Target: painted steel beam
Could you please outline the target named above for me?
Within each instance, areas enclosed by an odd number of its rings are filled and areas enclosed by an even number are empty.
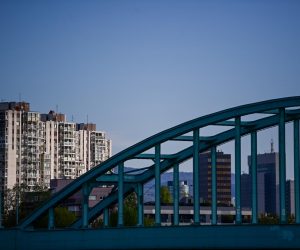
[[[52,206],[50,209],[49,207],[48,214],[48,229],[50,230],[54,229],[55,225],[54,209]]]
[[[109,196],[105,197],[102,201],[98,203],[93,207],[89,210],[88,218],[90,222],[91,221],[97,218],[100,214],[104,212],[105,209],[113,206],[118,203],[118,192],[119,191],[115,190]],[[125,184],[124,187],[124,197],[125,197],[134,191],[135,187],[135,184]],[[71,228],[78,228],[81,226],[82,222],[82,218],[81,217],[71,225]]]
[[[124,174],[139,173],[143,172],[144,170],[148,170],[149,168],[150,167],[146,167],[142,168],[134,169],[124,172]]]
[[[138,226],[144,226],[144,200],[143,194],[144,192],[143,193],[144,188],[143,190],[143,185],[142,183],[138,183],[137,188],[137,193],[138,209]]]
[[[194,137],[193,144],[193,188],[194,208],[194,224],[200,224],[200,204],[199,185],[199,155],[200,151],[199,142],[199,129],[195,129],[193,132],[193,139]]]
[[[252,197],[252,218],[251,220],[252,224],[257,224],[258,220],[258,207],[257,203],[258,201],[257,194],[258,196],[257,189],[257,132],[255,131],[253,132],[251,132],[251,169]]]
[[[298,224],[300,224],[300,161],[299,156],[300,152],[299,147],[299,120],[295,120],[294,123],[294,178],[295,206],[295,216],[296,214],[295,222]]]
[[[217,163],[217,157],[216,146],[213,146],[211,149],[211,190],[211,198],[212,196],[211,204],[212,214],[211,212],[212,220],[212,224],[215,225],[217,224],[217,166],[216,161]]]
[[[235,127],[236,124],[235,121],[223,121],[219,122],[213,125],[226,126],[230,126]],[[242,122],[241,121],[240,126],[253,126],[252,122]]]
[[[118,225],[119,227],[123,226],[124,222],[123,215],[123,206],[124,206],[123,202],[124,184],[124,163],[120,163],[118,167]]]
[[[49,232],[44,230],[38,231],[30,231],[13,229],[7,230],[0,230],[1,249],[10,250],[51,250],[55,249],[72,250],[89,250],[93,249],[102,250],[130,249],[134,250],[147,249],[167,250],[170,249],[271,249],[300,249],[300,229],[299,225],[292,225],[239,225],[221,225],[215,226],[205,225],[197,227],[193,226],[167,227],[139,227],[117,228],[72,230],[73,229],[61,230],[56,230]]]
[[[179,226],[179,164],[175,164],[173,170],[173,212],[174,218],[173,225],[177,226],[178,224]]]
[[[118,178],[119,178],[118,174],[106,174],[108,175],[103,175],[97,178],[96,180],[97,182],[106,183],[114,183],[118,182]],[[131,183],[137,183],[138,181],[137,177],[140,175],[124,175],[123,177],[124,182]]]
[[[48,203],[44,204],[21,222],[19,226],[21,228],[26,228],[35,220],[48,211],[49,208],[57,205],[65,199],[78,191],[84,183],[92,181],[99,176],[104,174],[122,162],[124,162],[129,159],[133,159],[133,157],[144,152],[153,147],[171,139],[190,132],[196,129],[231,119],[235,117],[242,117],[242,116],[274,109],[300,106],[300,97],[290,97],[288,98],[284,98],[265,101],[241,106],[214,113],[209,115],[197,118],[161,132],[146,139],[120,152],[98,166],[93,168],[89,171],[81,176],[63,189],[55,194]]]
[[[273,116],[271,117],[263,118],[257,121],[256,125],[251,128],[252,129],[246,128],[242,128],[241,131],[241,135],[245,135],[255,131],[263,129],[274,126],[278,123],[278,116]],[[192,157],[193,151],[193,146],[181,151],[175,161],[166,160],[161,163],[161,167],[162,171],[166,171],[171,168],[173,164],[182,162]],[[231,130],[221,133],[216,140],[216,144],[214,145],[219,145],[227,142],[231,140],[235,137],[235,129],[231,129]],[[145,183],[152,179],[154,175],[154,166],[150,167],[149,166],[149,171],[146,172],[141,176],[140,177],[142,182]],[[200,144],[200,151],[203,152],[214,146],[203,142],[201,143]],[[286,122],[290,121],[292,120],[286,120],[288,121]]]
[[[107,206],[104,210],[103,216],[104,218],[103,217],[104,223],[104,227],[108,227],[109,225],[109,209]]]
[[[88,216],[89,206],[88,201],[89,203],[89,195],[91,190],[90,189],[88,183],[84,183],[82,189],[82,215],[83,221],[82,226],[83,228],[87,228],[89,223]]]
[[[241,135],[243,136],[257,130],[261,130],[276,125],[278,121],[278,116],[274,116],[258,120],[256,124],[251,128],[241,128]],[[171,165],[176,163],[180,163],[192,157],[193,147],[187,148],[176,154],[176,159],[161,161],[161,172],[166,171],[170,169]],[[214,144],[210,144],[206,142],[200,142],[200,152],[204,152],[214,145],[219,145],[225,143],[234,139],[235,133],[235,129],[232,129],[219,134],[216,138]],[[149,170],[138,176],[135,177],[139,178],[135,181],[140,181],[144,183],[149,181],[153,178],[154,170],[154,165],[149,167]],[[286,121],[291,121],[290,119]]]
[[[280,113],[280,108],[272,110],[270,110],[261,112],[259,113],[266,114],[275,114],[273,115],[278,114]],[[287,110],[285,111],[286,115],[300,114],[298,113],[300,113],[300,109],[295,109],[291,110]]]
[[[240,224],[242,223],[241,210],[241,119],[242,118],[238,117],[235,120],[235,125],[236,123],[235,130],[235,200],[236,216],[235,220],[236,224]]]
[[[300,114],[300,109],[295,109],[291,110],[285,110],[286,115],[296,115]]]
[[[161,211],[160,198],[161,180],[160,174],[161,174],[160,164],[161,162],[160,156],[161,152],[160,153],[161,148],[160,145],[156,145],[155,148],[155,223],[158,227],[161,223]]]
[[[265,110],[260,112],[256,112],[259,113],[264,114],[268,114],[275,115],[279,113],[279,110],[278,109],[274,109],[272,110]]]
[[[193,136],[179,136],[177,137],[169,140],[174,141],[188,141],[193,142],[194,138]],[[202,141],[204,141],[213,142],[214,138],[215,137],[209,136],[199,136],[199,140]]]
[[[140,154],[136,156],[135,155],[134,159],[148,159],[155,160],[155,154]],[[160,158],[163,159],[171,159],[175,157],[172,155],[161,154]]]
[[[255,122],[254,126],[248,127],[247,128],[243,127],[241,129],[241,136],[242,136],[264,129],[274,126],[278,124],[278,115],[268,117],[259,119]],[[161,171],[163,172],[169,170],[173,165],[177,163],[181,163],[189,159],[193,156],[194,149],[192,145],[176,154],[177,155],[176,160],[172,159],[165,160],[161,162]],[[234,128],[229,130],[221,133],[215,138],[215,144],[210,144],[206,142],[200,142],[200,153],[209,150],[212,146],[216,145],[220,145],[234,139],[236,132]],[[90,211],[90,220],[97,217],[101,213],[103,208],[116,203],[117,197],[112,195],[94,207]],[[155,165],[150,166],[148,171],[145,172],[139,176],[139,181],[143,183],[147,183],[149,181],[154,178],[154,171]],[[300,115],[297,116],[292,118],[293,117],[286,116],[286,122],[289,122],[296,118],[300,119]],[[81,218],[74,225],[74,227],[79,227]],[[132,190],[133,186],[126,186],[129,188]]]
[[[279,124],[278,128],[279,138],[279,197],[280,223],[284,224],[287,222],[286,211],[286,192],[285,194],[286,186],[286,167],[285,136],[285,110],[284,108],[280,108],[279,113]]]

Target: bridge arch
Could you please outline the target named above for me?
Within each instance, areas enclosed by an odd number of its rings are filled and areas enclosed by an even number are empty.
[[[118,217],[119,225],[123,225],[123,198],[129,193],[136,190],[140,199],[138,204],[139,224],[143,225],[143,206],[142,202],[143,190],[143,184],[155,178],[155,221],[158,226],[161,222],[160,215],[160,174],[172,168],[178,173],[178,165],[188,159],[193,158],[194,188],[194,224],[200,224],[199,213],[200,209],[199,202],[199,153],[210,150],[212,154],[212,165],[214,165],[212,172],[212,224],[216,224],[217,209],[216,192],[216,172],[215,163],[217,146],[230,141],[235,141],[235,156],[236,188],[236,223],[241,224],[240,184],[241,164],[241,137],[245,135],[251,135],[251,158],[253,165],[252,185],[254,191],[252,197],[252,223],[257,223],[257,185],[256,170],[257,144],[257,132],[273,126],[278,126],[280,167],[279,177],[280,195],[280,223],[286,223],[285,200],[285,174],[286,170],[285,155],[285,123],[294,122],[295,190],[299,190],[295,197],[296,210],[296,223],[300,223],[299,176],[299,137],[300,97],[288,97],[260,102],[236,107],[194,119],[156,134],[120,152],[101,164],[93,168],[56,194],[48,201],[21,222],[19,228],[24,229],[29,227],[45,213],[49,213],[48,229],[53,229],[54,225],[54,207],[81,189],[83,195],[82,210],[82,215],[72,226],[76,228],[87,227],[90,222],[102,213],[106,214],[107,208],[113,204],[118,203]],[[92,187],[107,184],[112,184],[116,187],[111,194],[93,208],[89,209],[87,198]],[[152,159],[154,163],[146,167],[142,173],[133,175],[124,173],[124,163],[133,159]],[[187,147],[173,154],[165,155],[161,153],[161,144],[169,141],[192,141],[192,146]],[[228,126],[228,130],[210,136],[201,135],[201,129],[211,125]],[[178,226],[178,193],[174,198],[174,224]],[[244,122],[243,118],[254,114],[265,114],[266,116]],[[107,173],[117,167],[118,174]],[[150,149],[154,150],[155,154],[145,154]]]

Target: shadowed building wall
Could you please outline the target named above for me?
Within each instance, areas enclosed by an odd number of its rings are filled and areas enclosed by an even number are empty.
[[[219,150],[217,153],[217,161],[216,159],[217,167],[217,201],[222,204],[229,205],[231,204],[231,154],[225,154]],[[199,165],[200,169],[199,174],[200,198],[200,202],[206,202],[211,203],[211,152],[200,153],[199,161]]]

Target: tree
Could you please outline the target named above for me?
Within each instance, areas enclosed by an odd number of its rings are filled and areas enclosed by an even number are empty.
[[[145,227],[154,226],[155,224],[155,222],[153,218],[146,216],[144,216],[144,225]]]
[[[4,197],[4,227],[11,227],[16,226],[17,216],[20,221],[31,213],[43,203],[51,197],[51,192],[44,186],[37,185],[30,189],[26,184],[19,184],[21,185],[16,185],[11,189],[6,190]],[[55,215],[55,227],[63,227],[68,226],[73,223],[77,219],[74,213],[70,212],[67,208],[58,206],[54,209]],[[35,222],[34,227],[43,228],[47,228],[48,224],[48,213]]]
[[[162,186],[160,192],[161,190],[160,195],[160,200],[162,204],[168,204],[172,203],[172,197],[169,190],[167,186]]]
[[[258,220],[259,224],[277,224],[279,223],[279,219],[277,215],[268,214],[268,215],[261,214]]]
[[[138,222],[137,205],[137,198],[136,193],[133,192],[125,198],[124,203],[123,217],[124,221],[124,226],[136,226]],[[117,209],[111,210],[109,224],[112,227],[116,227],[118,223],[118,213]],[[144,225],[146,226],[150,226],[154,225],[154,220],[150,218],[146,217],[144,217]]]
[[[22,219],[24,218],[35,209],[43,202],[50,197],[50,192],[46,187],[37,185],[31,189],[25,184],[23,183],[19,185],[15,185],[12,189],[6,189],[4,196],[4,226],[9,227],[16,226],[17,219]]]
[[[294,224],[295,222],[295,218],[294,214],[289,214],[288,217],[288,224]]]
[[[75,222],[77,218],[75,214],[75,213],[69,211],[66,207],[59,206],[54,209],[54,216],[55,220],[54,223],[56,228],[62,228],[70,226],[73,222]],[[47,228],[48,226],[48,214],[45,214],[45,215],[35,222],[33,226],[36,228]]]
[[[233,223],[234,221],[234,215],[221,215],[221,222],[224,223]]]
[[[136,194],[133,192],[125,198],[124,202],[123,217],[124,222],[124,226],[135,226],[137,223],[137,208],[136,210],[137,201]],[[115,209],[111,212],[110,217],[110,226],[112,227],[116,227],[118,223],[118,213],[117,209]]]

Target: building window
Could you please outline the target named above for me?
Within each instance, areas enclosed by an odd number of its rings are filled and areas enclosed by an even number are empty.
[[[90,195],[89,198],[89,200],[96,200],[96,195]]]

